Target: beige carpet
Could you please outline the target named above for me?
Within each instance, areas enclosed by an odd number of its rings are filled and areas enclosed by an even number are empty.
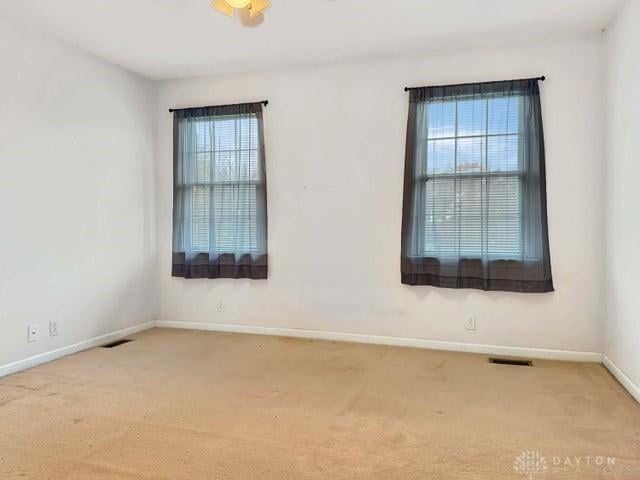
[[[95,348],[0,380],[0,479],[111,479],[222,480],[461,479],[640,479],[640,407],[601,365],[536,361],[534,367],[489,365],[485,356],[414,349],[190,331],[154,329],[134,336],[135,341],[113,349]],[[524,451],[531,451],[528,462],[513,463]]]

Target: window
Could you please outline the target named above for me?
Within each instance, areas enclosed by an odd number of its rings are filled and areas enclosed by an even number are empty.
[[[403,212],[403,238],[402,271],[404,283],[452,287],[456,288],[467,287],[489,290],[548,291],[552,289],[549,260],[546,218],[546,195],[544,181],[544,151],[538,87],[536,80],[528,80],[427,88],[412,90],[405,171],[405,200]]]
[[[221,253],[259,253],[261,248],[257,225],[257,190],[263,186],[260,178],[258,164],[258,122],[255,116],[238,117],[230,116],[221,116],[194,122],[192,129],[194,150],[186,152],[189,156],[194,168],[195,182],[191,185],[181,185],[190,197],[191,205],[190,250],[194,252],[208,252],[212,250]]]
[[[173,275],[189,278],[267,278],[266,195],[264,149],[263,144],[261,104],[243,104],[243,105],[175,111],[174,182],[174,252]]]
[[[521,154],[524,148],[524,132],[522,118],[522,95],[476,98],[464,97],[431,101],[423,111],[425,130],[424,175],[420,186],[424,204],[424,213],[420,219],[421,248],[424,256],[444,257],[453,256],[480,257],[485,253],[491,258],[520,258],[524,255],[522,201],[523,164]]]

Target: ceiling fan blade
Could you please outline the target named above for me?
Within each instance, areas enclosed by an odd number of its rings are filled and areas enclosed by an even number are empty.
[[[211,6],[216,9],[222,12],[231,17],[234,17],[235,12],[234,8],[229,5],[225,0],[212,0],[211,2]]]
[[[251,0],[250,12],[250,16],[253,17],[258,15],[262,13],[263,11],[271,6],[271,4],[269,0]]]

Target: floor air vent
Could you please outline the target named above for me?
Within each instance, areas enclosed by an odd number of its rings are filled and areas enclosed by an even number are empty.
[[[494,358],[492,357],[488,359],[490,363],[503,365],[524,366],[533,366],[532,361],[526,360],[507,359],[501,358]]]
[[[123,339],[114,342],[103,345],[102,344],[102,348],[113,348],[130,342],[133,340],[127,339]]]

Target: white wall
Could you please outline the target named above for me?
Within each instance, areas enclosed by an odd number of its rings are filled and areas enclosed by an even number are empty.
[[[551,41],[393,58],[246,74],[160,82],[157,115],[157,221],[160,321],[209,322],[308,329],[504,345],[602,352],[603,289],[603,112],[602,45],[600,33]],[[547,152],[550,242],[556,292],[551,294],[520,294],[403,286],[400,282],[399,261],[404,145],[408,98],[403,86],[528,77],[547,74],[542,90]],[[267,98],[270,102],[265,111],[268,188],[270,274],[268,281],[230,280],[187,280],[170,277],[172,194],[172,120],[168,107],[233,103]],[[469,314],[477,315],[478,331],[464,331],[463,320]],[[221,301],[225,312],[217,311]]]
[[[629,2],[606,32],[607,52],[607,145],[606,206],[607,284],[607,320],[605,353],[636,385],[640,387],[640,283],[638,275],[640,268],[639,236],[640,232],[640,190],[638,184],[640,177],[640,54],[638,48],[640,44],[640,1]]]
[[[154,279],[155,258],[154,223],[153,124],[154,88],[152,83],[94,57],[47,37],[0,19],[0,218],[0,365],[76,343],[98,335],[152,320],[155,314]],[[30,322],[40,325],[40,340],[27,344],[27,326]],[[47,323],[51,320],[59,321],[60,335],[49,339]]]

